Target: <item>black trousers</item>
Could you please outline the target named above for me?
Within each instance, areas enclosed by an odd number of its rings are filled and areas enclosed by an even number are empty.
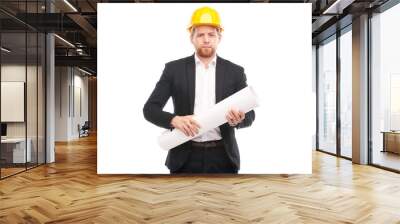
[[[196,173],[228,173],[237,174],[238,171],[227,155],[225,150],[223,144],[220,144],[216,146],[201,146],[192,144],[191,152],[187,160],[181,168],[175,171],[171,171],[170,174],[181,173],[189,173],[187,174]]]

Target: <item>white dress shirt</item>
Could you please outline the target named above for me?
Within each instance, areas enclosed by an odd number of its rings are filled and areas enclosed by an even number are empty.
[[[195,53],[195,94],[194,111],[194,115],[201,113],[207,110],[215,105],[216,98],[215,93],[216,66],[216,55],[208,65],[207,69]],[[193,141],[200,142],[219,140],[222,139],[219,127],[217,127],[193,139]]]

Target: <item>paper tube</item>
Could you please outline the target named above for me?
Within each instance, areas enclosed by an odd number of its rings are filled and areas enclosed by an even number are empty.
[[[162,149],[169,150],[175,147],[193,139],[212,129],[213,129],[227,122],[226,115],[228,111],[233,108],[242,111],[246,113],[252,110],[256,107],[259,106],[257,97],[252,87],[248,86],[223,100],[216,104],[211,108],[207,111],[200,114],[194,115],[193,119],[194,118],[200,125],[199,133],[194,136],[186,136],[184,133],[177,129],[170,130],[166,130],[163,134],[159,136],[158,141],[159,144]]]

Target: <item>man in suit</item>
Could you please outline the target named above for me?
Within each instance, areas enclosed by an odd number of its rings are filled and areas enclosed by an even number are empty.
[[[165,66],[164,70],[152,93],[143,108],[144,117],[150,122],[158,126],[168,129],[177,128],[188,136],[195,136],[201,126],[193,116],[208,109],[222,100],[247,86],[245,73],[242,67],[220,57],[216,53],[217,46],[220,42],[222,29],[217,11],[208,7],[203,7],[196,10],[193,14],[189,29],[191,42],[195,49],[195,54],[188,57],[169,62]],[[255,118],[255,112],[251,111],[246,114],[233,108],[226,112],[227,123],[222,125],[170,150],[167,157],[165,165],[169,168],[171,173],[237,173],[240,168],[240,158],[239,151],[235,136],[235,129],[247,127],[251,125]],[[172,97],[174,109],[174,114],[162,110],[170,97]]]

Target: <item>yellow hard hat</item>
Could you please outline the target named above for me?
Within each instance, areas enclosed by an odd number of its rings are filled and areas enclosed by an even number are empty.
[[[191,22],[188,28],[188,31],[191,32],[193,27],[195,26],[202,25],[208,25],[213,26],[219,29],[222,31],[221,23],[220,18],[218,13],[215,9],[208,7],[201,7],[194,11],[193,16],[192,14]]]

